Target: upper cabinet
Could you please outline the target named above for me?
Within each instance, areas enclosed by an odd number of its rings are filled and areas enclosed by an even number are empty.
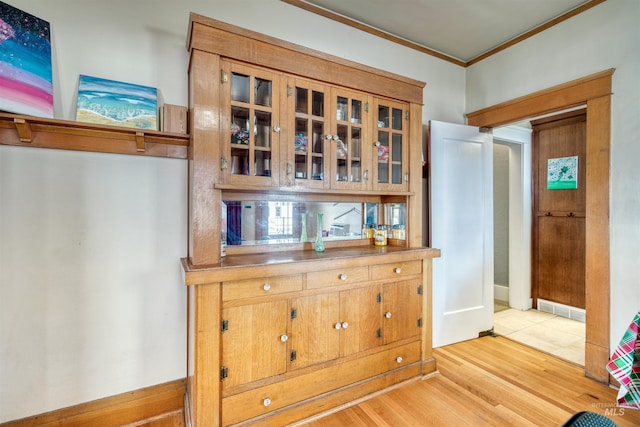
[[[222,135],[222,154],[220,164],[220,183],[233,186],[295,187],[301,189],[376,191],[391,193],[408,191],[408,144],[410,140],[407,104],[375,97],[369,94],[231,61],[223,60],[221,69],[220,112],[220,131]]]
[[[224,200],[240,205],[243,200],[258,200],[265,203],[288,202],[328,202],[336,204],[358,202],[381,206],[388,203],[398,203],[411,207],[400,223],[406,226],[406,238],[392,244],[414,247],[422,245],[421,212],[422,196],[422,97],[425,83],[330,55],[192,13],[187,47],[190,53],[189,74],[190,145],[189,150],[190,191],[189,196],[189,258],[193,265],[213,265],[221,261],[221,213],[216,209]],[[353,213],[354,209],[344,212],[348,215],[360,214],[364,221],[391,225],[382,211]],[[296,238],[301,211],[293,215],[292,226],[271,221],[260,226],[287,229]],[[336,221],[339,227],[346,217],[337,213],[324,224],[328,233]],[[227,247],[228,253],[257,252],[261,249]],[[230,215],[227,223],[240,230],[237,216]],[[308,248],[306,238],[297,248]],[[361,230],[350,230],[357,238]],[[259,247],[263,240],[251,239]],[[362,244],[368,244],[369,240],[361,236]]]
[[[331,144],[331,187],[337,189],[364,190],[372,190],[369,178],[370,174],[373,142],[371,128],[371,96],[365,93],[335,87],[332,91],[332,110],[333,114],[331,132],[327,137]]]
[[[423,83],[300,47],[211,19],[192,14],[189,46],[192,56],[190,67],[190,107],[194,121],[194,153],[200,152],[198,145],[217,144],[204,150],[210,157],[213,184],[223,189],[277,188],[281,191],[338,192],[375,192],[379,194],[417,193],[421,187],[422,128],[420,124],[411,126],[410,110],[421,111]],[[417,158],[412,167],[409,161],[412,144]],[[416,120],[421,121],[421,114],[416,114]],[[411,173],[415,179],[411,185]]]
[[[280,141],[280,111],[278,103],[280,78],[278,74],[261,69],[224,61],[221,72],[221,126],[223,154],[220,164],[222,182],[226,184],[236,184],[265,185],[269,186],[278,185],[278,169]]]
[[[374,103],[375,123],[375,140],[376,152],[374,157],[375,163],[373,180],[375,189],[389,192],[400,191],[407,191],[409,179],[408,154],[408,145],[410,140],[409,127],[409,113],[407,104],[393,101],[376,98]]]
[[[330,88],[324,84],[301,78],[291,76],[287,78],[286,93],[286,109],[288,113],[286,146],[284,175],[281,175],[281,183],[286,186],[295,186],[324,189],[329,187],[330,167],[330,145],[329,141],[330,119]]]

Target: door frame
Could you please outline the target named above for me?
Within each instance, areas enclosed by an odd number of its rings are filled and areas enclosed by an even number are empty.
[[[474,126],[492,128],[530,118],[560,111],[585,104],[587,109],[587,158],[586,185],[587,189],[586,212],[587,216],[586,229],[586,267],[585,276],[586,312],[585,375],[602,383],[609,383],[609,375],[605,368],[610,356],[609,345],[610,323],[610,240],[609,213],[611,102],[612,76],[616,69],[607,70],[492,106],[466,114],[468,124]]]
[[[531,190],[532,130],[513,125],[493,129],[494,144],[501,144],[509,146],[509,211],[508,272],[509,276],[508,299],[509,307],[521,310],[527,310],[532,308],[531,288],[531,243],[532,209]]]

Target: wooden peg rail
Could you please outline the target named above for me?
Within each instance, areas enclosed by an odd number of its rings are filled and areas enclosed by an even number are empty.
[[[23,119],[21,118],[14,118],[14,123],[17,130],[20,142],[31,142],[32,137],[30,125]]]
[[[97,152],[177,158],[186,159],[189,142],[189,135],[168,133],[157,131],[148,131],[139,129],[101,125],[55,119],[50,119],[4,113],[0,113],[0,145],[8,145]]]

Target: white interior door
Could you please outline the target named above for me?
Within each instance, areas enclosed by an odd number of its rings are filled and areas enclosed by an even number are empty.
[[[490,133],[481,133],[477,127],[430,121],[430,170],[431,246],[441,250],[441,257],[433,260],[433,346],[437,347],[478,337],[479,332],[490,330],[493,325],[493,174],[492,137]]]

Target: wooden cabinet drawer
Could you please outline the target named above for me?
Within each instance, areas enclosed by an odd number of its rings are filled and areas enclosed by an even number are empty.
[[[375,265],[371,265],[371,279],[374,280],[400,278],[407,276],[421,274],[422,270],[422,260],[416,260],[414,261],[407,261],[405,262],[401,261],[394,263]]]
[[[355,283],[367,281],[369,278],[369,267],[364,266],[362,267],[355,267],[307,273],[307,289],[313,289]]]
[[[274,295],[302,290],[302,274],[288,276],[277,276],[244,280],[224,282],[222,289],[223,301],[264,296]]]
[[[420,360],[420,342],[416,341],[399,347],[393,348],[365,357],[312,372],[277,383],[223,398],[222,403],[222,425],[232,424],[267,413],[340,388],[375,376],[391,370],[407,366]]]

